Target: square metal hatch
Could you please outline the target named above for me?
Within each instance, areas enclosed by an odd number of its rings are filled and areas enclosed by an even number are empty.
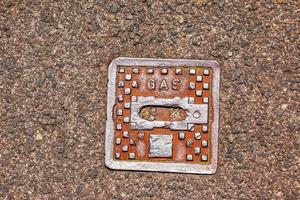
[[[219,96],[220,70],[217,62],[210,60],[157,59],[139,58],[117,58],[110,64],[108,72],[107,115],[105,141],[105,162],[107,167],[113,169],[173,172],[207,174],[216,173],[217,163],[219,117]]]

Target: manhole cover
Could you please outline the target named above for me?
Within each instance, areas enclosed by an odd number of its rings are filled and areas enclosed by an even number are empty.
[[[107,167],[114,169],[191,173],[210,174],[215,173],[217,166],[217,153],[219,118],[219,93],[220,71],[216,61],[199,60],[153,59],[119,58],[110,63],[108,75],[107,116],[105,150],[105,162]]]

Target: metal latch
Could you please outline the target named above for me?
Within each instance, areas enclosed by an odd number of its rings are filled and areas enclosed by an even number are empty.
[[[171,99],[166,99],[156,98],[153,96],[148,97],[138,96],[133,96],[131,104],[131,129],[136,129],[140,130],[158,128],[168,128],[171,130],[192,130],[195,124],[206,124],[208,121],[208,104],[196,104],[192,101],[189,102],[190,98],[188,97],[181,98],[179,97],[175,97]],[[174,107],[178,107],[186,111],[187,116],[184,120],[180,121],[150,121],[141,117],[139,114],[143,107],[147,106],[155,106]]]

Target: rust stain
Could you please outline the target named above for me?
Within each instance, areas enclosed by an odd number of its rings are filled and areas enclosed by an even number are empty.
[[[133,73],[134,67],[127,67],[118,66],[117,73],[117,85],[120,81],[124,81],[124,86],[120,87],[116,86],[116,98],[119,94],[124,96],[124,100],[120,103],[117,98],[114,113],[116,109],[122,109],[122,116],[114,115],[115,124],[122,124],[122,130],[115,130],[115,138],[121,138],[121,144],[114,144],[114,154],[119,151],[121,155],[117,160],[129,160],[129,152],[134,152],[136,156],[134,160],[143,161],[164,162],[176,162],[209,164],[211,157],[211,126],[212,118],[211,114],[212,105],[209,100],[209,120],[207,133],[202,131],[202,125],[195,125],[194,131],[185,131],[185,140],[179,139],[178,135],[180,131],[171,130],[167,128],[155,128],[152,130],[130,130],[130,123],[125,123],[123,119],[131,116],[130,109],[124,108],[124,102],[130,102],[133,96],[154,96],[157,98],[192,97],[197,104],[202,104],[205,97],[211,100],[211,88],[207,89],[203,89],[203,83],[208,83],[210,87],[212,84],[212,75],[213,71],[201,66],[197,67],[181,67],[182,73],[177,75],[174,68],[169,68],[166,75],[161,74],[162,67],[158,68],[154,68],[153,73],[147,74],[147,67],[142,66],[138,68],[139,73]],[[157,134],[173,134],[173,156],[170,158],[151,158],[148,156],[149,152],[149,135],[154,133]],[[179,121],[185,119],[186,115],[186,111],[180,108],[174,107],[155,107],[146,107],[139,112],[140,116],[150,121],[158,120],[165,121]],[[194,155],[194,147],[200,147],[202,152],[198,155]],[[195,132],[201,132],[201,139],[197,141],[194,137]],[[204,140],[208,140],[208,147],[202,147],[200,143]],[[185,155],[188,154],[193,155],[193,161],[187,161]],[[130,95],[124,95],[124,88],[131,88]],[[129,138],[124,138],[122,134],[123,131],[129,131]],[[189,89],[189,82],[195,83],[195,89]],[[198,96],[194,95],[196,90],[202,90],[202,95]],[[200,157],[205,154],[209,159],[203,162]],[[196,82],[196,76],[202,76],[202,82]],[[121,151],[124,145],[128,146],[128,152]],[[130,139],[133,139],[138,145],[130,145]],[[189,69],[196,69],[196,74],[190,74]],[[194,141],[188,148],[186,142],[190,140]],[[209,70],[209,75],[203,75],[204,69]],[[131,80],[126,80],[126,74],[131,74]],[[137,89],[132,87],[134,80],[138,85]],[[120,73],[120,68],[124,69],[124,72]],[[143,138],[139,137],[142,132]]]

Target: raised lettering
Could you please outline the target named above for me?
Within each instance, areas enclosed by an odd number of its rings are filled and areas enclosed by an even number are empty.
[[[149,79],[149,81],[147,83],[147,88],[151,90],[154,90],[156,86],[156,83],[154,79]]]
[[[172,82],[172,89],[177,90],[179,89],[180,80],[178,79],[173,79]]]
[[[166,81],[167,80],[163,79],[160,85],[159,89],[161,90],[165,89],[163,90],[168,90],[168,86]]]

